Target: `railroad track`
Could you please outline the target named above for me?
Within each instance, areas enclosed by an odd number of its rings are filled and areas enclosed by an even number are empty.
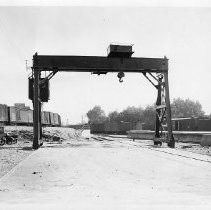
[[[180,148],[176,148],[175,150],[170,149],[167,147],[162,147],[153,145],[152,140],[143,140],[135,141],[135,142],[131,140],[126,138],[106,136],[98,136],[100,135],[91,137],[93,139],[97,141],[103,142],[108,141],[112,142],[112,144],[116,145],[120,145],[124,144],[125,147],[131,146],[134,147],[142,148],[152,150],[160,153],[165,153],[172,156],[177,156],[183,158],[195,160],[205,162],[211,163],[211,157],[209,156],[198,153],[198,154],[194,152],[188,151],[188,152]]]

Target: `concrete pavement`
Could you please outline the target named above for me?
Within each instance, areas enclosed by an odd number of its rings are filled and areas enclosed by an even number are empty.
[[[76,142],[68,142],[61,145],[49,145],[36,151],[14,169],[7,175],[0,180],[0,201],[1,209],[109,209],[156,209],[160,208],[165,209],[211,209],[211,158],[204,159],[197,155],[198,160],[189,153],[182,154],[173,149],[162,149],[150,147],[138,147],[138,143],[128,142],[101,142],[84,140]]]

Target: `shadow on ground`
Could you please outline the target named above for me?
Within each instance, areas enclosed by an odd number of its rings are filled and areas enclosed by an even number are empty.
[[[13,147],[9,146],[4,146],[6,147],[0,147],[0,150],[21,150],[28,151],[33,150],[32,147],[33,146],[24,146],[26,147],[20,146]]]
[[[64,144],[46,144],[40,148],[64,148],[69,147],[73,148],[78,147],[89,147],[93,145],[85,143],[80,144],[66,143]]]

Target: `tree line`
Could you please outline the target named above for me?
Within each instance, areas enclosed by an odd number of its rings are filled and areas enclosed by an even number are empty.
[[[144,123],[147,127],[151,128],[154,127],[156,113],[155,109],[156,105],[149,105],[144,108],[143,109],[140,105],[139,107],[131,106],[128,107],[122,111],[121,112],[115,111],[110,112],[107,117],[104,110],[102,110],[101,106],[97,105],[87,112],[87,116],[89,121],[89,123],[103,123],[107,121],[114,122],[121,122],[121,121],[134,123],[134,124],[138,122]],[[190,99],[185,99],[177,98],[172,100],[171,106],[172,118],[176,118],[197,117],[203,117],[205,114],[199,101],[194,101]]]

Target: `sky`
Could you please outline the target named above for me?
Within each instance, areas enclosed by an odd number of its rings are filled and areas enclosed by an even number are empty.
[[[162,58],[166,55],[169,60],[169,73],[170,99],[180,97],[184,99],[188,98],[199,101],[207,115],[211,113],[211,98],[210,94],[211,64],[210,60],[211,44],[211,7],[206,5],[179,5],[174,6],[162,4],[154,4],[145,6],[137,4],[111,6],[111,4],[82,6],[64,6],[56,7],[39,5],[35,6],[5,6],[1,5],[0,10],[0,103],[10,105],[21,102],[32,107],[32,103],[28,98],[28,87],[27,78],[30,73],[26,68],[26,59],[30,68],[32,64],[32,56],[36,52],[41,55],[74,55],[107,56],[107,48],[111,42],[133,44],[134,57],[155,57]],[[76,123],[81,121],[88,111],[96,105],[100,105],[107,114],[112,111],[121,111],[129,106],[144,107],[156,101],[156,89],[140,74],[126,74],[123,83],[119,83],[117,75],[113,73],[99,76],[88,73],[75,73],[59,72],[50,80],[50,101],[43,104],[43,110],[59,113],[63,122]]]

